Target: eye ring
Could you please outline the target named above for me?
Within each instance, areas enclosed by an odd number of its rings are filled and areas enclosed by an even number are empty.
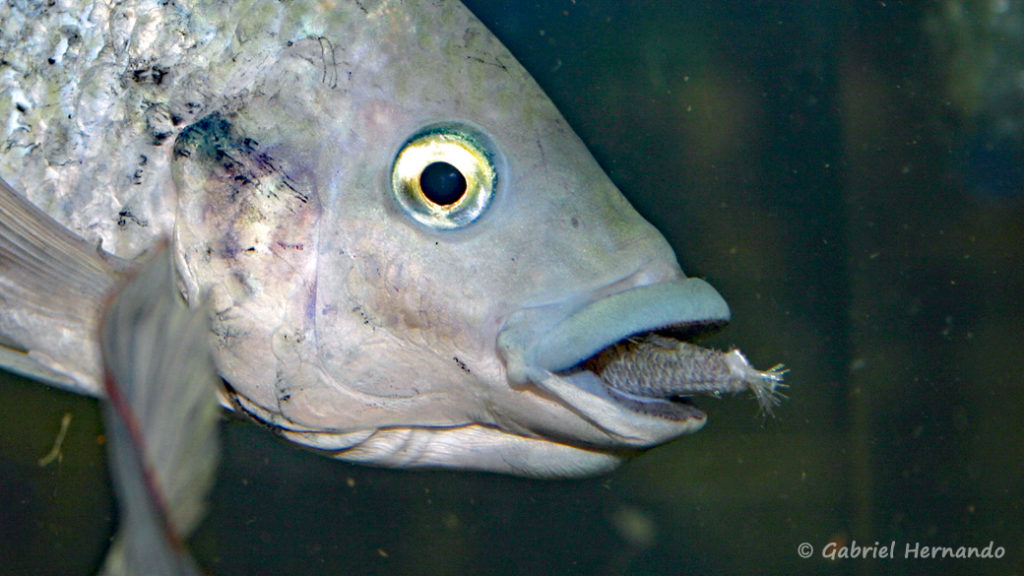
[[[498,171],[495,165],[495,148],[489,138],[479,130],[461,123],[446,122],[429,125],[417,131],[402,145],[393,162],[391,174],[391,190],[399,206],[416,221],[430,228],[444,230],[462,228],[477,221],[484,213],[493,200],[498,183]]]

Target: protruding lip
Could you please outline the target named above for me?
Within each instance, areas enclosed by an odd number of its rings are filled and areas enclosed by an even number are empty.
[[[531,382],[557,397],[586,420],[629,445],[651,446],[699,429],[705,422],[705,416],[686,400],[632,398],[611,389],[595,374],[585,369],[583,363],[606,348],[630,337],[654,331],[669,331],[678,338],[689,339],[701,333],[719,328],[728,323],[730,316],[728,305],[713,287],[702,279],[679,278],[674,280],[633,287],[590,302],[571,311],[557,306],[521,310],[509,318],[497,340],[512,382]]]
[[[628,337],[647,332],[665,329],[700,332],[721,327],[728,323],[730,316],[728,305],[710,284],[698,278],[685,278],[674,281],[636,287],[614,294],[591,303],[562,320],[537,341],[535,361],[538,366],[552,372],[564,371],[593,356],[600,351]]]

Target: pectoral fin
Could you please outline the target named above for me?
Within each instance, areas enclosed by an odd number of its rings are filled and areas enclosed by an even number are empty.
[[[107,293],[116,284],[122,263],[74,234],[0,180],[0,366],[47,382],[78,391],[97,393],[100,385],[98,355],[93,342],[97,319]]]
[[[220,382],[215,372],[208,343],[210,333],[206,309],[189,310],[175,289],[171,261],[166,249],[162,250],[123,287],[104,314],[100,335],[107,397],[104,414],[108,441],[111,473],[121,511],[121,523],[101,574],[200,574],[182,542],[201,521],[207,496],[213,483],[219,455],[217,428],[219,409],[215,392]]]

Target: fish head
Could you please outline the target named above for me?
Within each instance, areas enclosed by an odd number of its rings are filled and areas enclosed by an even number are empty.
[[[456,467],[538,476],[579,476],[606,471],[633,454],[702,428],[705,415],[686,404],[666,400],[640,407],[609,394],[597,376],[580,367],[585,360],[621,340],[652,330],[695,331],[727,322],[729,308],[711,285],[683,274],[665,238],[630,206],[542,91],[499,41],[459,3],[366,3],[358,21],[324,13],[320,30],[279,43],[247,96],[192,124],[178,136],[173,159],[178,197],[178,267],[188,296],[212,292],[216,358],[234,406],[273,426],[290,439],[345,459],[399,467]]]

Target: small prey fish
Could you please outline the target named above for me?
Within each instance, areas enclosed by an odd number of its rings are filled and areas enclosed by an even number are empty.
[[[173,264],[171,284],[192,310],[209,301],[209,341],[223,405],[262,423],[291,441],[340,459],[393,467],[446,467],[556,478],[602,473],[643,451],[700,429],[707,420],[688,397],[751,389],[766,409],[776,401],[781,368],[758,373],[737,353],[693,352],[692,342],[730,321],[729,305],[708,282],[685,276],[665,238],[630,206],[536,83],[499,41],[456,0],[237,0],[127,0],[120,2],[9,2],[0,7],[0,192],[0,366],[73,390],[104,397],[103,357],[97,335],[107,296],[166,237]],[[645,365],[674,357],[671,376]],[[679,343],[652,344],[649,334],[672,335]]]
[[[612,393],[619,395],[626,401],[635,402],[639,409],[656,410],[658,406],[671,401],[686,403],[695,395],[719,396],[727,393],[752,392],[765,416],[770,416],[783,397],[780,390],[786,369],[780,364],[762,372],[753,368],[739,349],[723,352],[655,334],[649,334],[643,337],[631,338],[606,349],[583,365],[601,378]]]

